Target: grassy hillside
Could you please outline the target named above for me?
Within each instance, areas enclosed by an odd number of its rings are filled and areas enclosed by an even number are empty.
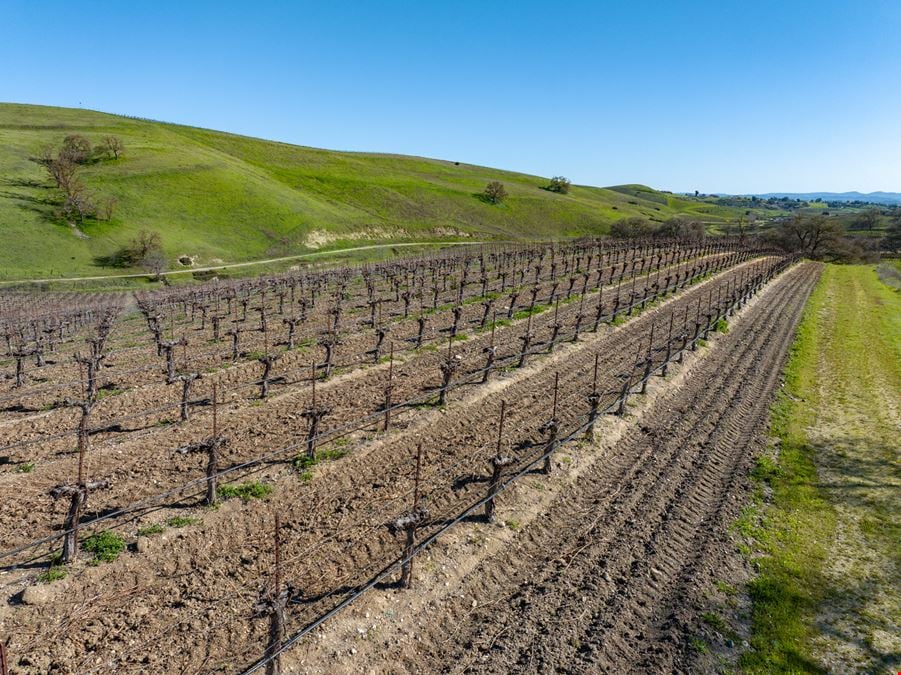
[[[339,152],[290,145],[207,130],[80,110],[0,103],[0,230],[6,245],[0,248],[0,279],[123,272],[100,263],[144,229],[160,232],[172,268],[178,255],[194,256],[197,265],[237,262],[378,241],[549,238],[604,233],[611,222],[632,214],[661,220],[683,212],[715,224],[737,217],[738,211],[637,186],[622,186],[609,189],[575,186],[567,196],[546,191],[547,178],[418,157]],[[121,159],[99,162],[84,169],[84,181],[97,199],[115,198],[116,206],[111,221],[90,220],[78,232],[54,216],[56,192],[33,157],[47,144],[58,144],[68,134],[81,133],[95,143],[111,133],[123,139],[126,151]],[[502,205],[491,205],[480,194],[489,180],[502,180],[511,196]]]

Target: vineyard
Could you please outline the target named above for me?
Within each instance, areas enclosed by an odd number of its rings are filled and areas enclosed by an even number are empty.
[[[700,576],[709,575],[723,546],[719,530],[737,508],[733,497],[761,441],[768,408],[794,329],[820,269],[738,237],[702,240],[600,241],[479,247],[377,264],[313,269],[253,280],[221,281],[133,294],[0,293],[0,582],[9,601],[0,611],[0,641],[10,673],[258,672],[386,669],[389,662],[411,671],[440,662],[445,670],[593,670],[626,662],[685,669],[691,658],[681,630]],[[356,663],[334,663],[351,645],[329,648],[320,633],[377,595],[405,598],[439,583],[432,555],[471,572],[442,586],[442,604],[410,610],[405,638],[352,642]],[[448,545],[452,538],[488,528],[506,533],[478,551]]]

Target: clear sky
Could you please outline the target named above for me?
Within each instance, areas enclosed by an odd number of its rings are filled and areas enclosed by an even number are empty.
[[[120,2],[0,0],[0,100],[87,108],[189,124],[318,147],[416,154],[547,175],[563,174],[577,183],[600,185],[638,182],[676,191],[726,192],[883,190],[901,191],[901,0],[750,0],[577,2],[464,0],[239,2],[143,0]]]

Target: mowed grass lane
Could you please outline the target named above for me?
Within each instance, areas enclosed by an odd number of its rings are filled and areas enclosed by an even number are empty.
[[[752,650],[741,661],[746,672],[894,672],[901,668],[901,462],[901,294],[881,281],[873,267],[828,265],[811,299],[787,368],[785,388],[773,411],[773,431],[779,442],[773,455],[761,458],[756,476],[773,490],[755,532],[760,574],[750,585],[753,608]]]

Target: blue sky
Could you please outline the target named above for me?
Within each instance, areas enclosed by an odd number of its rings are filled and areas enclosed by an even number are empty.
[[[901,190],[901,0],[793,1],[746,0],[597,2],[497,1],[245,2],[79,2],[0,0],[0,100],[88,108],[201,126],[318,147],[424,155],[547,175],[564,174],[577,183],[599,185],[638,182],[673,191],[732,192],[839,190]]]

